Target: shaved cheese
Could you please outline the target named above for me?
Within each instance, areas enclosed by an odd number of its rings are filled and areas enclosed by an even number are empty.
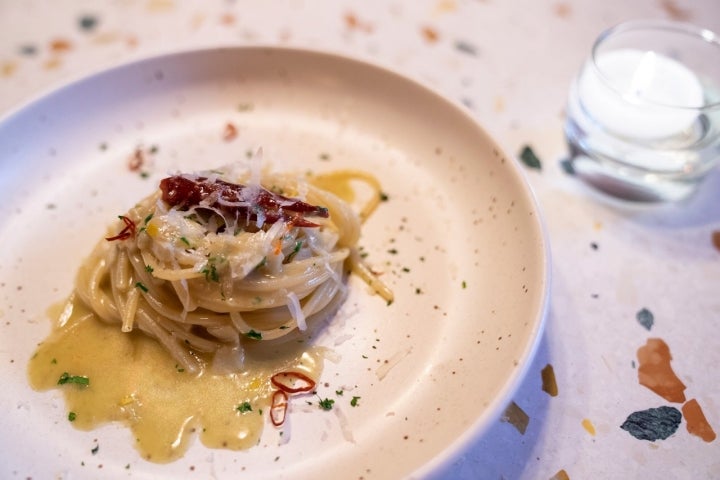
[[[412,348],[408,348],[408,349],[397,352],[388,360],[385,361],[381,366],[376,369],[376,374],[378,379],[382,381],[390,371],[408,355],[412,352]]]
[[[338,408],[333,408],[333,412],[334,412],[338,420],[341,431],[345,440],[351,443],[355,443],[355,441],[348,421],[341,408],[337,407]]]
[[[263,150],[260,146],[250,160],[249,164],[250,170],[250,183],[254,185],[259,185],[261,178],[262,170]]]
[[[127,299],[125,307],[121,312],[121,331],[126,333],[132,331],[140,295],[140,290],[136,288],[129,291],[127,295]]]
[[[288,307],[290,311],[291,316],[296,322],[300,331],[305,331],[307,327],[305,316],[297,296],[294,292],[290,292],[287,294],[288,302]]]

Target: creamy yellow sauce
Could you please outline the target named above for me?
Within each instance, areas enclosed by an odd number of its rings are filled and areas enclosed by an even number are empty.
[[[60,389],[65,397],[68,423],[79,429],[89,430],[104,423],[120,421],[132,430],[136,447],[144,458],[153,462],[170,462],[182,456],[187,450],[195,433],[208,448],[247,449],[258,443],[265,424],[274,429],[267,419],[273,388],[269,379],[274,373],[291,370],[302,372],[317,382],[322,369],[322,351],[297,342],[289,342],[280,346],[250,345],[245,349],[245,360],[242,371],[231,374],[214,374],[208,366],[198,375],[192,375],[182,370],[158,342],[140,332],[122,333],[118,325],[106,325],[79,302],[74,302],[72,314],[64,325],[55,327],[49,338],[39,346],[28,367],[30,385],[37,390]],[[73,383],[58,385],[58,380],[64,374],[89,378],[88,386]],[[243,412],[238,407],[248,401],[251,409]]]
[[[331,192],[346,202],[354,206],[363,221],[369,217],[377,206],[380,201],[381,191],[381,186],[377,179],[371,174],[363,171],[355,170],[340,170],[336,171],[314,175],[309,178],[309,182],[319,188]]]

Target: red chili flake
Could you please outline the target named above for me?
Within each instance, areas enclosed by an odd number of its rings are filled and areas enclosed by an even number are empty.
[[[719,251],[720,251],[720,230],[717,230],[712,232],[712,234],[711,238],[713,246]]]
[[[274,426],[279,426],[284,423],[288,406],[288,397],[286,393],[281,390],[278,390],[273,393],[270,414],[270,419]]]
[[[287,393],[296,393],[313,391],[317,383],[303,373],[292,371],[276,373],[271,378],[271,383],[281,390]]]
[[[231,123],[228,122],[225,126],[223,133],[223,140],[226,141],[230,141],[234,140],[237,136],[238,132],[237,128]]]
[[[116,235],[111,237],[106,237],[106,241],[124,240],[136,236],[136,225],[132,220],[125,216],[119,216],[120,219],[125,223],[125,227]]]
[[[130,171],[135,172],[139,171],[145,163],[145,154],[143,150],[138,147],[131,156],[128,161],[128,167]]]

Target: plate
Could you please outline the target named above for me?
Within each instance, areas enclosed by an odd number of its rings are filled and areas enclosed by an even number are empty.
[[[547,246],[538,209],[520,169],[463,110],[422,85],[378,66],[332,54],[302,50],[254,47],[209,49],[164,55],[115,68],[65,86],[11,114],[0,123],[0,189],[3,193],[0,232],[0,291],[3,297],[0,348],[2,456],[2,477],[209,478],[235,478],[240,471],[248,478],[395,478],[426,475],[453,459],[503,411],[534,353],[543,324],[549,287]],[[57,391],[35,392],[26,383],[28,358],[51,329],[47,308],[67,298],[78,266],[114,218],[156,188],[158,180],[170,172],[209,168],[241,160],[261,146],[265,163],[278,170],[323,171],[352,167],[375,173],[388,197],[364,226],[361,242],[371,264],[396,293],[389,307],[356,278],[350,278],[350,298],[316,342],[332,349],[331,362],[326,360],[319,395],[331,396],[341,387],[362,399],[357,406],[338,400],[332,412],[292,405],[290,439],[281,439],[269,423],[258,446],[246,451],[209,450],[196,440],[182,460],[161,465],[144,462],[133,448],[129,429],[114,423],[89,432],[75,430],[68,422],[64,402]],[[139,172],[128,168],[133,155],[140,148],[145,160]],[[229,123],[237,132],[227,136]]]

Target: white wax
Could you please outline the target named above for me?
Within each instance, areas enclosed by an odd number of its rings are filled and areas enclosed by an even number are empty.
[[[678,61],[654,52],[629,49],[620,49],[599,55],[596,59],[597,69],[588,63],[581,74],[578,87],[581,101],[590,116],[596,121],[615,133],[629,138],[642,139],[657,139],[671,137],[687,130],[697,118],[698,112],[692,109],[703,106],[703,88],[695,74]]]

